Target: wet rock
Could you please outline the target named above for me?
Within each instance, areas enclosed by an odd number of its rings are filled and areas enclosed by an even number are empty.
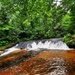
[[[25,61],[30,57],[30,53],[24,50],[18,50],[16,51],[15,51],[5,56],[0,57],[0,69],[6,69],[12,66],[19,64],[24,61]]]
[[[75,51],[70,52],[72,51],[43,51],[45,52],[41,52],[41,53],[37,55],[33,58],[29,60],[24,63],[25,64],[23,68],[26,68],[24,69],[28,72],[27,75],[29,72],[29,75],[33,75],[37,74],[42,75],[75,75],[75,53],[72,52],[75,52]]]
[[[0,54],[4,53],[2,52],[4,51],[0,51]]]
[[[19,64],[23,62],[24,62],[32,57],[33,57],[41,52],[43,50],[39,51],[35,51],[31,50],[33,51],[29,51],[22,49],[21,50],[17,50],[10,53],[11,54],[5,55],[0,57],[0,67],[1,71],[3,69],[11,68],[9,67],[17,65]],[[9,63],[9,64],[8,65],[8,63]]]
[[[0,75],[75,75],[75,50],[65,51],[61,50],[63,51],[57,51],[59,50],[55,51],[55,50],[53,51],[45,50],[38,53],[34,52],[35,53],[31,52],[22,50],[21,51],[12,53],[10,55],[0,58],[0,67],[1,67],[0,70]],[[12,66],[8,67],[8,65],[4,63],[6,63],[6,62]],[[1,65],[5,65],[7,67],[4,67]],[[13,65],[11,64],[15,63],[17,64]],[[15,62],[18,61],[17,63]],[[13,63],[11,63],[12,61]]]

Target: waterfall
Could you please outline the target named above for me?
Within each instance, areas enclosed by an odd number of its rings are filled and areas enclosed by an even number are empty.
[[[45,49],[54,50],[70,50],[70,48],[60,39],[50,39],[48,40],[43,40],[35,41],[21,42],[10,48],[6,49],[4,53],[0,55],[1,56],[7,55],[8,54],[16,50],[20,50],[22,48],[29,51],[32,50],[37,51],[41,49]]]
[[[59,50],[69,50],[69,47],[60,39],[53,39],[49,40],[45,40],[37,41],[23,42],[19,43],[16,47],[17,48],[21,48],[31,50],[40,50],[42,48],[46,49]]]

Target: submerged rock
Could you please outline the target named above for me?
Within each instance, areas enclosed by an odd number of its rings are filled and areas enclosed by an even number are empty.
[[[49,50],[43,50],[37,53],[38,52],[34,52],[33,54],[33,50],[31,53],[31,51],[19,50],[21,51],[16,51],[8,55],[1,57],[0,58],[0,75],[75,75],[75,50],[68,50],[70,51],[64,50],[66,51],[62,50],[61,51],[59,50],[53,50],[55,51]]]

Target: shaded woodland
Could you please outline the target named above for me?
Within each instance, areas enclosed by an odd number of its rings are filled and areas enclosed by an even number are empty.
[[[19,42],[19,41],[36,40],[42,39],[59,38],[63,38],[63,39],[70,47],[74,47],[75,45],[75,0],[0,0],[0,47],[4,47],[9,45],[13,43]]]

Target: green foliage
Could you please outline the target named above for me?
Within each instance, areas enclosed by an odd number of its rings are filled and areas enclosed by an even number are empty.
[[[69,43],[68,41],[72,39],[75,34],[75,29],[74,31],[75,23],[75,9],[74,11],[75,5],[75,1],[73,0],[69,1],[71,0],[61,0],[60,5],[57,5],[57,0],[0,0],[0,6],[1,4],[0,11],[0,46],[3,46],[8,44],[9,43],[21,40],[30,40],[45,39],[54,38],[58,38],[62,37],[67,42],[65,43]],[[73,44],[75,44],[74,42]]]

